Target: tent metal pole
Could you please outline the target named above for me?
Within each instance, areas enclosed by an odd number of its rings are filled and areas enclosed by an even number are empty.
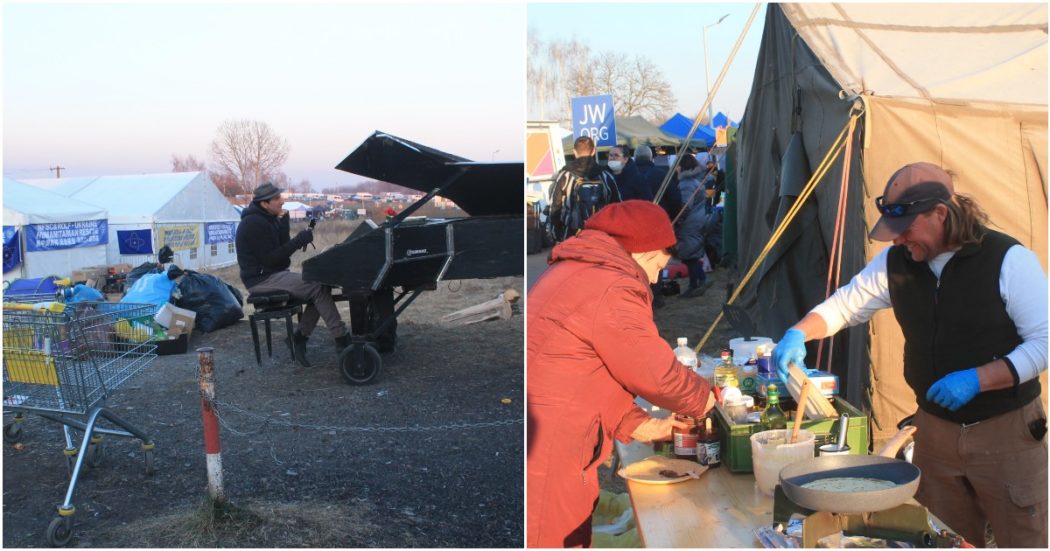
[[[756,3],[728,58],[721,71],[702,108],[697,114],[690,130],[682,142],[679,149],[674,162],[669,168],[668,172],[653,200],[654,203],[658,203],[665,192],[670,180],[693,136],[699,127],[704,114],[708,110],[715,95],[719,89],[735,57],[761,6],[761,3]]]

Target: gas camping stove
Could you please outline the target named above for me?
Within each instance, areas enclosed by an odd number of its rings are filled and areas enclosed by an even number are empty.
[[[839,535],[830,542],[823,542],[824,546],[841,547],[839,540],[847,536],[860,536],[910,544],[922,548],[947,548],[964,546],[964,539],[946,529],[938,529],[933,517],[926,508],[920,505],[907,503],[882,511],[862,513],[834,513],[807,509],[791,501],[778,483],[774,492],[773,530],[783,534],[789,521],[795,514],[803,516],[801,542],[803,548],[816,548],[820,540],[829,536]]]

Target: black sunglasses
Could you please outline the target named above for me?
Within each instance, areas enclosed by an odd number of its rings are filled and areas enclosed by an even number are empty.
[[[925,212],[926,209],[916,211],[910,208],[915,205],[932,201],[943,201],[938,198],[926,198],[906,203],[900,203],[884,204],[883,200],[883,196],[879,196],[875,200],[876,207],[883,215],[891,217],[900,217],[917,212]]]

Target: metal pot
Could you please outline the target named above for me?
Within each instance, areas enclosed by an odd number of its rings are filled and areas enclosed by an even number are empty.
[[[786,496],[797,505],[815,511],[823,511],[835,513],[858,513],[879,511],[896,507],[914,496],[917,490],[921,472],[913,464],[893,458],[905,439],[915,431],[915,427],[904,427],[874,456],[840,455],[818,457],[797,462],[784,467],[779,474],[780,484]],[[807,488],[803,486],[818,479],[839,478],[868,478],[893,482],[893,487],[879,490],[843,492]]]

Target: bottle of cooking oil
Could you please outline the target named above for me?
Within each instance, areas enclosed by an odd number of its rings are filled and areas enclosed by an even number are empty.
[[[761,423],[766,430],[786,429],[787,423],[786,416],[779,406],[779,393],[775,384],[770,384],[767,388],[767,405],[761,416]]]
[[[731,375],[735,377],[736,375],[736,369],[733,362],[732,351],[729,349],[723,349],[721,355],[722,363],[715,368],[714,379],[715,385],[720,388],[725,388],[727,377]]]

